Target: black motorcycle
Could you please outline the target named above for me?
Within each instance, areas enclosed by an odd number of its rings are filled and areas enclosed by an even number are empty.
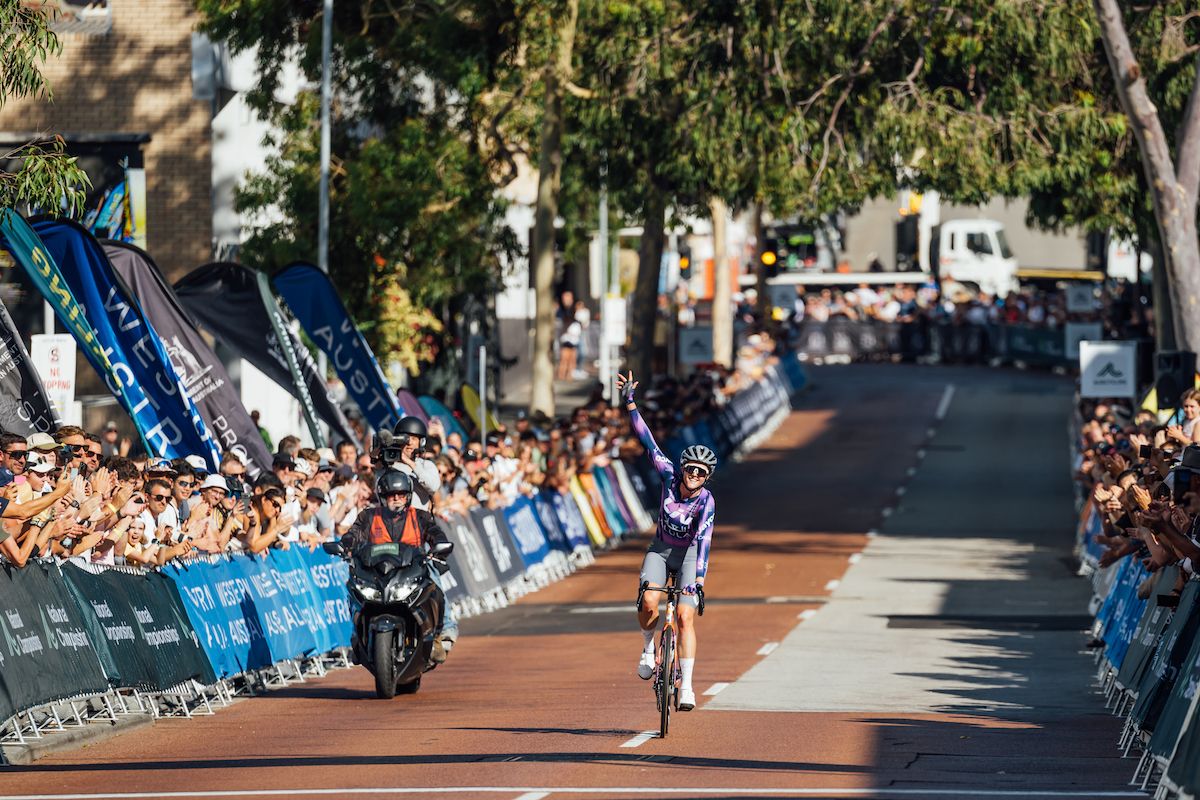
[[[351,563],[348,585],[353,615],[352,650],[355,662],[364,666],[374,675],[377,697],[391,699],[397,694],[412,694],[418,691],[423,673],[437,666],[433,659],[434,645],[440,635],[445,596],[428,574],[427,563],[431,561],[440,572],[445,572],[446,559],[453,550],[453,542],[438,543],[427,557],[420,548],[400,543],[360,545],[353,553],[346,553],[340,540],[323,544],[325,552],[346,558]]]

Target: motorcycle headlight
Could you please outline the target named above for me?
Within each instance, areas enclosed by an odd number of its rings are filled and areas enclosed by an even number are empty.
[[[375,601],[379,601],[382,595],[379,589],[368,584],[360,583],[356,585],[357,592],[366,600]]]
[[[387,602],[404,602],[417,592],[418,586],[417,581],[409,581],[395,582],[387,587]]]

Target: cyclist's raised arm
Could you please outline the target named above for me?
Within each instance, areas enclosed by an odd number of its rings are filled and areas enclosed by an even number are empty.
[[[631,422],[634,431],[645,448],[661,478],[666,482],[673,480],[675,473],[674,464],[659,448],[652,434],[637,408],[631,400],[627,405],[630,414]]]
[[[701,512],[701,519],[697,532],[697,553],[696,576],[698,585],[703,586],[708,566],[711,539],[715,522],[715,501],[710,493],[705,502],[704,508]]]

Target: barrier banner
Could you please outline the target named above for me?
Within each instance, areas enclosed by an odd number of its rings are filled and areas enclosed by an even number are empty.
[[[77,604],[68,590],[57,564],[33,560],[21,569],[10,568],[0,571],[0,634],[3,644],[0,648],[0,719],[6,719],[16,713],[42,704],[78,695],[103,693],[110,688]]]
[[[522,558],[527,567],[540,563],[549,555],[550,546],[537,511],[529,499],[523,496],[503,510],[503,515],[512,534]]]
[[[31,224],[65,283],[57,295],[46,294],[61,319],[67,308],[60,291],[66,291],[83,309],[87,321],[92,326],[89,338],[105,357],[97,360],[94,347],[80,339],[81,348],[130,416],[151,454],[172,459],[194,454],[203,456],[215,472],[219,462],[220,452],[175,370],[157,333],[133,297],[127,295],[99,243],[83,228],[70,220],[36,220]],[[36,276],[39,270],[25,263],[27,272]],[[44,294],[49,290],[34,276]],[[67,326],[78,339],[77,327]]]
[[[625,462],[620,460],[614,460],[611,466],[626,504],[635,517],[637,530],[646,530],[653,527],[654,523],[632,482],[631,471]]]
[[[607,519],[594,480],[590,474],[581,472],[576,475],[573,482],[579,487],[577,498],[587,505],[597,526],[597,531],[605,543],[614,538],[614,532]]]
[[[548,496],[548,490],[543,490],[533,498],[532,503],[540,521],[548,543],[551,549],[567,553],[571,552],[573,548],[555,512],[552,501]],[[584,532],[584,540],[587,534]]]
[[[507,540],[512,551],[516,554],[519,570],[523,572],[538,563],[536,560],[529,560],[526,555],[517,535],[508,522],[505,508],[488,510],[488,516],[493,519],[503,538]],[[544,536],[541,540],[544,544]]]
[[[1200,684],[1200,636],[1193,635],[1193,639],[1189,648],[1178,648],[1187,651],[1185,656],[1180,660],[1179,671],[1154,728],[1147,750],[1154,755],[1164,758],[1170,757],[1191,708],[1194,696]]]
[[[589,534],[588,528],[576,502],[570,492],[562,493],[558,491],[548,489],[542,491],[542,497],[548,501],[554,512],[556,518],[572,549],[586,547],[590,549]]]
[[[524,566],[509,537],[501,528],[497,520],[497,513],[483,508],[477,507],[470,510],[470,517],[473,525],[478,532],[492,563],[498,583],[504,585],[520,576]]]
[[[272,549],[259,556],[238,555],[164,566],[164,572],[178,585],[185,609],[218,678],[268,666],[282,659],[302,657],[349,644],[350,616],[345,587],[346,565],[320,551],[310,553],[300,547],[284,551]]]
[[[1122,660],[1116,683],[1130,690],[1140,685],[1156,644],[1172,615],[1171,609],[1149,602],[1146,606],[1132,640]],[[1155,584],[1154,595],[1167,593],[1173,588],[1178,576],[1178,567],[1168,566],[1162,570]]]
[[[467,595],[480,597],[498,588],[500,585],[493,567],[493,561],[488,555],[479,535],[466,518],[459,514],[450,514],[442,528],[455,546],[451,559],[452,567],[460,570],[459,578]]]
[[[163,691],[193,678],[206,685],[215,681],[211,666],[183,609],[178,595],[169,579],[157,572],[131,573],[113,569],[95,571],[67,562],[62,567],[63,578],[82,612],[82,619],[111,686]]]
[[[610,527],[616,536],[623,536],[632,530],[632,521],[626,517],[609,483],[608,476],[603,469],[593,468],[590,474],[603,510]]]
[[[636,532],[642,528],[637,515],[625,496],[615,467],[619,462],[615,461],[600,469],[605,479],[607,489],[622,516],[627,532]]]
[[[298,262],[290,265],[274,275],[271,281],[312,341],[326,353],[350,395],[358,406],[369,425],[376,430],[392,430],[401,416],[401,409],[367,341],[352,321],[328,275],[312,264]]]
[[[100,244],[130,297],[136,297],[144,313],[162,340],[171,363],[212,435],[219,441],[222,450],[233,450],[245,462],[251,478],[272,467],[271,457],[257,428],[243,404],[237,389],[220,360],[205,341],[153,260],[143,251],[130,244],[107,240]]]
[[[1142,729],[1153,730],[1156,726],[1177,679],[1180,668],[1195,639],[1197,629],[1200,625],[1200,617],[1195,613],[1200,593],[1200,582],[1190,581],[1185,585],[1175,612],[1162,635],[1138,690],[1137,698],[1130,715]]]
[[[43,384],[5,306],[0,302],[0,428],[26,436],[39,432],[51,432],[62,423],[48,398]]]
[[[307,349],[286,329],[282,342],[277,332],[275,317],[265,303],[256,273],[238,263],[209,263],[194,270],[175,283],[174,287],[180,301],[191,317],[216,338],[298,399],[306,409],[311,405],[318,417],[328,424],[336,436],[353,442],[357,440],[344,414],[330,396]],[[289,350],[295,358],[299,377],[294,377],[287,357]]]
[[[1114,612],[1118,605],[1126,602],[1140,572],[1140,564],[1134,565],[1134,559],[1124,559],[1120,561],[1112,584],[1096,616],[1094,630],[1096,637],[1107,640],[1109,625],[1113,618]]]

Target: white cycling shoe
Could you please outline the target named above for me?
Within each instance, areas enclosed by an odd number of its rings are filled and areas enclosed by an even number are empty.
[[[696,702],[694,690],[689,688],[680,688],[678,698],[678,711],[689,711],[694,709]]]
[[[656,663],[655,653],[643,651],[640,657],[637,669],[638,677],[644,680],[649,680],[652,676]]]

